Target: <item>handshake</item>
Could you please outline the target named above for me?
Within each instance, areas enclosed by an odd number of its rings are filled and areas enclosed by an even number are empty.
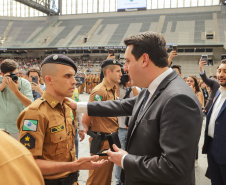
[[[91,144],[91,149],[93,150],[90,152],[98,155],[103,156],[107,155],[108,156],[108,160],[114,163],[118,166],[122,167],[121,160],[123,157],[123,156],[128,154],[129,153],[125,151],[120,148],[120,143],[117,134],[117,138],[116,136],[117,132],[115,132],[115,133],[103,136],[105,137],[109,137],[106,139],[110,142],[109,143],[111,149],[107,150],[99,151],[98,148],[100,149],[100,147],[94,145],[92,146]],[[69,98],[68,99],[69,101],[68,106],[74,110],[77,110],[77,112],[82,113],[84,113],[82,119],[82,124],[84,128],[83,131],[89,135],[90,135],[93,137],[94,143],[98,143],[96,141],[101,139],[101,136],[93,133],[89,130],[90,124],[93,117],[88,116],[87,111],[88,113],[87,103],[85,102],[79,102],[79,104],[81,104],[81,108],[80,106],[79,107],[77,102]],[[98,150],[99,152],[96,151]],[[96,152],[91,152],[94,151]],[[94,136],[95,134],[95,138]]]

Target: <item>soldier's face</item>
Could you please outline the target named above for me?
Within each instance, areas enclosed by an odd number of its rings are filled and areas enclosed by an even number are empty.
[[[54,91],[56,96],[63,97],[72,97],[75,88],[76,82],[76,81],[74,77],[75,75],[75,71],[72,67],[65,65],[57,64],[55,64],[59,66],[57,66],[57,71],[55,75],[52,79],[52,87]]]
[[[121,67],[119,65],[115,65],[115,67],[113,71],[113,73],[112,71],[110,77],[112,82],[116,84],[119,84],[121,80],[122,72],[121,71]]]

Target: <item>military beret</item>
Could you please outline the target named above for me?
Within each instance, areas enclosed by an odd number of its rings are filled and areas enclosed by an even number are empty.
[[[105,60],[101,66],[101,68],[103,68],[109,65],[118,65],[122,67],[121,63],[114,59],[109,59]]]
[[[65,55],[57,54],[54,54],[47,56],[43,61],[41,65],[41,68],[44,64],[51,63],[66,65],[71,66],[73,69],[74,67],[75,72],[77,72],[77,68],[73,60]]]

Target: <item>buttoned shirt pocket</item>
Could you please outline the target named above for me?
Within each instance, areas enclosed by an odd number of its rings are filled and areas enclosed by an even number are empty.
[[[66,152],[67,150],[68,145],[67,142],[66,130],[63,130],[59,132],[51,133],[50,138],[52,143],[53,143],[50,147],[50,153],[53,154],[57,154],[55,155],[60,154]]]

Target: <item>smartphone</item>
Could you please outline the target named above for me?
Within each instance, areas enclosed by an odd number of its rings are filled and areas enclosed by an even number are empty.
[[[116,51],[113,50],[109,50],[109,54],[112,56],[114,56],[114,52]]]
[[[208,64],[208,56],[206,55],[202,55],[202,61],[206,63],[207,66]]]
[[[178,52],[178,46],[177,45],[173,45],[172,47],[174,51]]]
[[[36,76],[37,77],[32,77],[32,82],[33,82],[37,84],[39,84],[38,81],[38,77]]]

